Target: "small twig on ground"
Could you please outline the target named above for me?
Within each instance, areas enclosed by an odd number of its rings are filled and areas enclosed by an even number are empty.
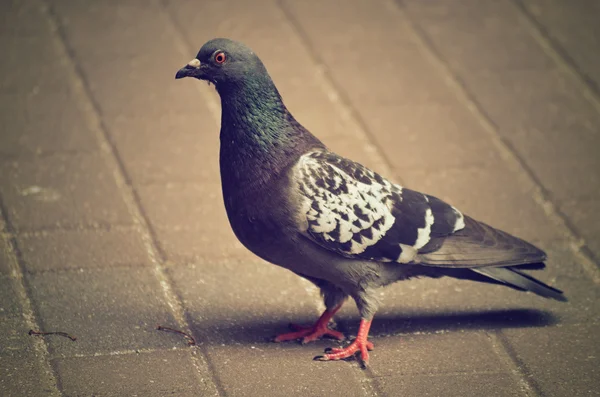
[[[46,335],[57,335],[65,337],[73,341],[76,341],[77,339],[76,337],[72,336],[65,332],[43,332],[31,330],[29,330],[28,334],[31,335],[45,336]]]
[[[162,326],[161,325],[157,325],[157,330],[175,333],[181,335],[185,337],[189,346],[193,346],[196,345],[196,341],[195,341],[194,337],[185,332],[171,328]]]

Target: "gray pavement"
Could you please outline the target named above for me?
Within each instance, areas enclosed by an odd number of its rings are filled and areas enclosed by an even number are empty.
[[[0,2],[0,316],[0,396],[276,396],[600,396],[600,48],[600,2],[593,0],[479,0],[435,1],[413,0],[262,1],[124,0],[119,1],[9,0]],[[243,40],[262,57],[294,115],[337,153],[356,159],[405,185],[444,198],[472,216],[534,242],[549,252],[548,269],[538,277],[563,289],[570,300],[566,305],[504,288],[453,280],[418,280],[395,284],[380,292],[384,303],[372,326],[371,368],[362,371],[355,362],[314,362],[310,359],[335,342],[323,340],[311,345],[269,343],[268,338],[287,329],[288,322],[313,322],[321,309],[317,291],[305,281],[246,252],[230,231],[221,201],[217,160],[219,103],[214,89],[192,81],[174,81],[175,71],[195,55],[200,45],[217,35]],[[358,316],[351,301],[337,317],[337,328],[355,334]],[[181,335],[154,330],[157,324],[190,332],[199,343],[191,348]],[[28,330],[64,331],[77,337],[75,342],[60,336],[30,337]]]

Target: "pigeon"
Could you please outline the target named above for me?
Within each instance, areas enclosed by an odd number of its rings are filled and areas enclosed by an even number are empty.
[[[217,38],[204,43],[195,58],[177,72],[176,79],[190,77],[212,83],[220,97],[222,109],[219,159],[223,198],[231,228],[241,243],[254,254],[271,263],[283,267],[312,282],[320,289],[326,309],[313,326],[293,325],[294,331],[276,336],[275,341],[300,340],[305,343],[327,336],[343,341],[345,335],[329,326],[329,322],[348,297],[354,300],[361,316],[357,337],[346,347],[329,349],[314,359],[326,361],[358,357],[365,365],[374,346],[368,339],[369,329],[378,306],[376,289],[397,281],[420,277],[449,277],[501,285],[565,302],[563,292],[527,275],[524,270],[544,269],[545,253],[528,242],[475,220],[438,198],[400,186],[362,165],[334,153],[297,121],[286,107],[278,90],[259,57],[246,45],[229,39]]]

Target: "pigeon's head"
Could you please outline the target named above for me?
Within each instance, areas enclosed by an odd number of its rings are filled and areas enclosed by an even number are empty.
[[[241,43],[229,39],[217,38],[209,41],[202,46],[196,57],[176,73],[176,79],[187,77],[192,77],[214,83],[218,89],[223,86],[232,84],[236,85],[241,84],[254,77],[268,76],[265,68],[260,60],[251,49]]]

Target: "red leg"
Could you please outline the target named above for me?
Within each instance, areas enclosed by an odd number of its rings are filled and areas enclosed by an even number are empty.
[[[302,326],[294,324],[290,325],[297,331],[278,335],[275,339],[275,342],[279,342],[299,339],[302,338],[302,343],[305,344],[316,340],[325,335],[341,340],[345,339],[345,336],[340,332],[329,328],[328,323],[337,311],[341,308],[342,303],[331,310],[325,310],[316,323],[312,326]]]
[[[373,349],[373,344],[367,340],[371,322],[363,319],[361,319],[357,337],[350,345],[344,348],[331,348],[326,350],[327,354],[315,357],[316,360],[324,361],[344,359],[353,356],[356,352],[360,351],[361,358],[364,364],[367,364],[369,359],[369,355],[368,351]]]

